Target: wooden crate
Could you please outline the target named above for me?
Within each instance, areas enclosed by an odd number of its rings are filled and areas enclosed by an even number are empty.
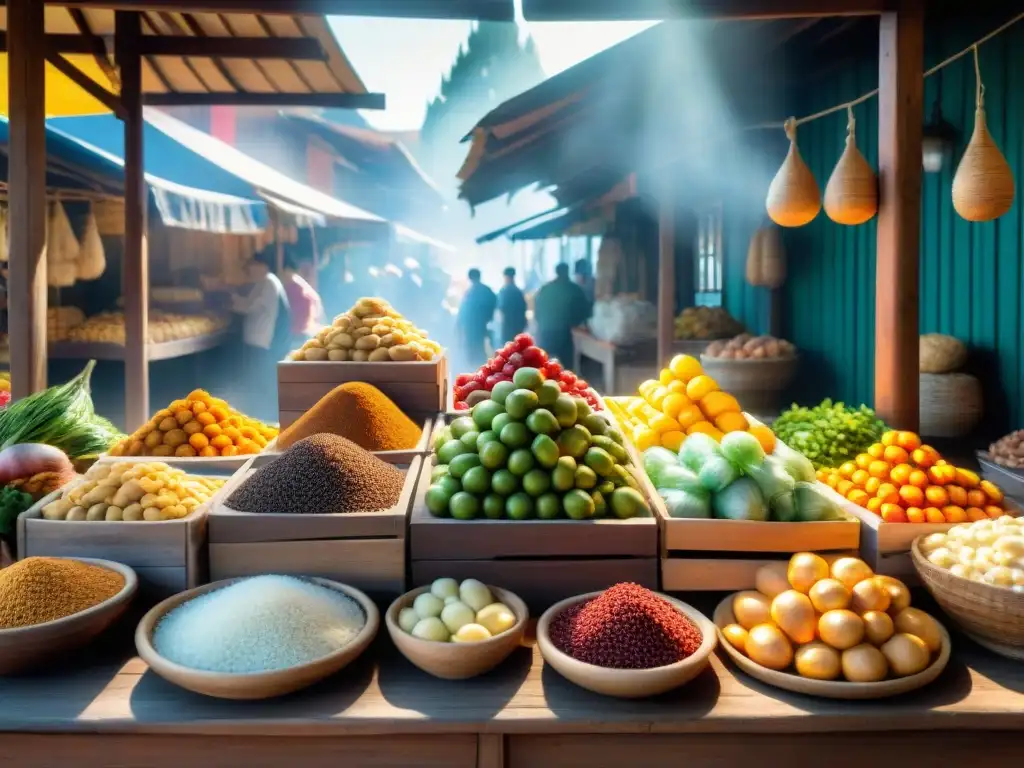
[[[633,581],[653,589],[658,587],[658,530],[654,516],[627,520],[607,519],[579,521],[569,520],[537,520],[521,521],[480,519],[465,521],[434,517],[426,507],[425,496],[430,483],[431,460],[425,458],[410,516],[410,552],[412,585],[421,585],[439,577],[474,578],[511,590],[521,596],[534,611],[539,611],[562,599],[576,594],[602,589],[622,581]]]
[[[32,556],[93,557],[122,563],[133,568],[138,575],[140,592],[146,602],[153,603],[185,590],[208,582],[207,531],[209,509],[221,498],[225,488],[220,489],[211,500],[185,518],[163,521],[71,521],[42,519],[42,508],[59,497],[66,488],[49,495],[19,516],[17,523],[18,550],[19,560]]]
[[[436,413],[444,410],[446,403],[447,371],[447,358],[441,354],[432,361],[420,362],[311,362],[283,361],[278,363],[278,391],[280,428],[284,429],[317,403],[322,397],[341,384],[356,381],[372,384],[393,400],[398,407],[407,413]]]
[[[761,566],[773,561],[788,560],[795,552],[810,551],[827,556],[856,555],[860,539],[861,524],[856,520],[820,522],[780,522],[739,521],[715,519],[680,519],[670,517],[663,501],[644,474],[642,481],[648,494],[654,497],[653,508],[661,529],[661,580],[664,591],[733,591],[753,587],[756,572]]]
[[[373,599],[390,600],[404,592],[406,581],[406,529],[409,511],[424,459],[420,456],[380,456],[384,460],[408,471],[401,497],[394,507],[385,511],[344,514],[298,514],[286,512],[265,514],[238,512],[227,507],[226,502],[232,491],[257,469],[276,460],[277,456],[264,454],[254,458],[234,476],[218,499],[209,516],[209,556],[211,580],[270,573],[317,576],[337,580],[367,592]]]

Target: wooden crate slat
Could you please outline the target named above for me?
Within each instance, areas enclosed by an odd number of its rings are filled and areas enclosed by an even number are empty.
[[[327,383],[335,386],[350,381],[358,381],[374,384],[400,381],[422,383],[442,384],[447,370],[447,359],[442,355],[430,361],[400,362],[343,362],[325,361],[321,362],[291,361],[279,361],[278,366],[278,383]]]
[[[663,590],[675,592],[692,591],[735,591],[754,587],[756,571],[761,567],[772,562],[787,562],[791,553],[779,553],[773,557],[744,559],[736,558],[706,558],[698,556],[665,558],[661,560],[661,577]],[[826,560],[831,563],[841,556],[857,556],[857,550],[821,554]]]
[[[405,412],[424,411],[441,411],[439,384],[400,381],[388,383],[378,383],[377,387]],[[282,428],[289,426],[297,419],[285,422],[284,415],[302,413],[312,408],[322,398],[343,382],[330,383],[298,382],[281,384],[278,391],[279,409],[279,418]]]

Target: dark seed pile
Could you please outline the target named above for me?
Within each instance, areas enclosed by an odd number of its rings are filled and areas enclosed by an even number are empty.
[[[668,665],[683,660],[697,651],[702,641],[702,631],[667,602],[650,591],[634,583],[621,583],[610,588],[596,598],[573,606],[556,616],[550,627],[551,640],[558,649],[579,661],[607,668],[630,669],[646,669]]]
[[[258,469],[230,495],[226,503],[229,508],[242,512],[264,513],[329,514],[382,511],[396,504],[401,494],[405,478],[405,472],[379,459],[347,439],[331,434],[316,434],[298,441],[273,462]]]

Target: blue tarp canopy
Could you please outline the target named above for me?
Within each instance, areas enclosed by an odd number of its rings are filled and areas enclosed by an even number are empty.
[[[264,201],[257,199],[247,199],[181,185],[148,173],[146,179],[150,192],[151,207],[167,225],[218,232],[251,233],[261,230],[267,218]],[[123,163],[120,159],[86,144],[49,125],[46,132],[47,166],[47,188],[54,194],[80,195],[84,198],[123,198],[124,180]],[[5,181],[7,176],[9,129],[8,120],[0,115],[0,172]]]
[[[243,153],[230,145],[158,110],[146,109],[143,145],[146,170],[161,178],[182,185],[199,182],[222,193],[244,198],[261,198],[282,211],[313,224],[364,224],[387,227],[386,220],[305,185]],[[121,123],[112,115],[52,119],[49,124],[86,143],[119,158],[124,156],[124,138]]]

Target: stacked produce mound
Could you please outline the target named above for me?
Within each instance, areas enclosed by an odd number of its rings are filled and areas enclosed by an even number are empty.
[[[90,388],[90,378],[96,362],[91,360],[80,373],[68,382],[22,398],[0,410],[0,450],[24,443],[43,443],[59,449],[73,459],[98,455],[106,451],[123,436],[109,421],[95,414]]]
[[[213,333],[225,327],[225,322],[219,318],[201,315],[182,315],[151,310],[149,314],[148,339],[149,343],[158,343],[197,337]],[[108,312],[92,316],[80,325],[69,329],[66,334],[66,340],[76,342],[108,343],[125,346],[125,324],[123,312]]]
[[[64,618],[96,606],[117,595],[124,588],[124,578],[118,573],[103,567],[72,559],[29,557],[0,570],[0,629],[10,629],[35,625]]]
[[[585,399],[564,394],[556,381],[546,380],[538,369],[526,367],[516,370],[512,381],[497,382],[488,398],[473,407],[469,416],[459,417],[435,437],[432,483],[425,497],[431,514],[469,520],[482,514],[491,520],[505,517],[515,520],[568,518],[582,520],[611,514],[622,519],[651,513],[628,466],[629,458],[623,444],[623,436],[602,416],[593,412]]]
[[[237,511],[259,513],[333,514],[381,511],[391,508],[398,502],[405,479],[405,472],[379,459],[349,440],[332,434],[318,434],[298,441],[275,460],[252,473],[227,499],[226,506]]]
[[[261,452],[279,431],[232,409],[225,400],[213,397],[201,388],[190,393],[185,399],[173,401],[168,407],[157,412],[150,421],[110,450],[112,456],[147,456],[188,458],[248,455]]]
[[[746,432],[734,432],[724,436],[720,445],[707,435],[697,434],[689,436],[678,454],[660,447],[649,448],[644,455],[645,470],[661,496],[671,517],[793,522],[810,522],[841,519],[841,511],[818,489],[813,468],[807,459],[781,442],[776,440],[773,454],[767,456],[757,438]]]
[[[341,650],[353,641],[366,624],[366,617],[360,604],[342,592],[297,577],[274,575],[264,575],[245,579],[201,595],[178,606],[161,618],[153,631],[153,647],[165,659],[188,668],[220,673],[252,674],[288,668],[309,663]]]
[[[1024,430],[1017,430],[1006,435],[990,445],[989,454],[992,460],[1001,466],[1013,469],[1024,469]]]
[[[404,608],[399,612],[398,623],[402,630],[418,638],[431,641],[464,643],[487,640],[511,629],[517,622],[515,615],[507,606],[495,600],[489,588],[477,579],[466,579],[461,584],[453,578],[439,578],[432,583],[430,589],[416,597],[411,607]]]
[[[49,520],[88,521],[158,521],[184,518],[208,501],[216,490],[224,485],[224,479],[193,476],[160,462],[112,462],[95,464],[78,484],[68,487],[58,499],[43,507],[42,516]]]
[[[799,552],[787,563],[775,563],[761,567],[755,576],[756,590],[738,592],[730,602],[735,622],[721,628],[727,642],[755,662],[774,670],[790,670],[806,678],[866,683],[918,674],[928,667],[942,646],[942,633],[936,620],[925,612],[910,606],[911,596],[907,587],[894,577],[875,575],[866,563],[854,557],[838,558],[831,566],[817,554]]]
[[[699,361],[690,355],[676,355],[661,372],[658,380],[647,380],[639,386],[640,397],[620,398],[608,398],[607,402],[622,423],[629,426],[634,444],[642,451],[657,445],[675,451],[679,450],[687,436],[699,433],[721,440],[724,434],[739,431],[750,431],[763,445],[766,452],[773,449],[774,437],[771,430],[759,425],[751,425],[743,414],[735,397],[720,390],[716,381],[705,373]]]
[[[597,597],[571,606],[554,617],[550,626],[550,638],[557,649],[579,661],[601,667],[620,669],[649,669],[677,663],[694,654],[700,647],[703,638],[701,630],[671,604],[648,589],[632,583],[621,583],[609,588]]]
[[[932,564],[949,571],[955,576],[995,586],[1012,588],[1013,592],[1024,593],[1024,518],[1004,516],[994,520],[981,520],[968,524],[955,526],[944,533],[933,533],[921,540],[919,546],[922,552]]]
[[[316,337],[305,342],[301,348],[290,353],[289,359],[295,361],[322,361],[389,362],[429,361],[443,351],[437,342],[429,339],[427,332],[416,327],[393,308],[387,301],[377,298],[362,298],[347,312],[336,316],[331,325],[323,328]]]
[[[706,340],[727,338],[743,332],[743,325],[729,314],[726,310],[720,307],[712,307],[701,306],[685,308],[675,320],[674,338],[681,340]]]
[[[330,433],[346,438],[368,451],[410,450],[416,446],[422,435],[422,429],[407,416],[383,393],[371,384],[359,382],[348,382],[335,388],[295,422],[280,433],[276,444],[279,449],[286,449],[303,439],[319,433]]]
[[[794,405],[772,422],[772,429],[779,438],[811,460],[816,469],[839,466],[865,451],[872,444],[878,442],[885,430],[885,426],[872,409],[862,405],[856,408],[850,407],[841,402],[835,403],[829,398],[817,406],[810,408]]]
[[[792,358],[796,353],[796,348],[791,342],[768,335],[755,337],[746,332],[728,340],[722,340],[711,342],[702,354],[708,358],[746,360]]]
[[[562,392],[583,398],[595,410],[602,410],[597,396],[586,381],[577,377],[573,372],[564,369],[558,359],[550,359],[545,351],[537,346],[530,334],[522,333],[509,342],[474,374],[463,373],[456,377],[453,390],[455,410],[467,410],[478,403],[488,399],[490,393],[499,382],[512,382],[516,371],[524,367],[537,368],[545,379],[555,381]]]
[[[1002,491],[991,482],[982,479],[973,471],[948,464],[935,449],[922,443],[918,435],[905,431],[889,431],[884,433],[879,441],[837,468],[819,471],[818,477],[850,501],[880,516],[884,521],[892,523],[959,523],[1000,517],[1005,514]]]

